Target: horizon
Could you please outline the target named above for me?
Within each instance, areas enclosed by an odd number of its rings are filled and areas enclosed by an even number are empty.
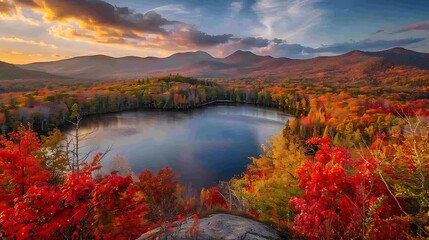
[[[153,2],[148,1],[86,0],[77,2],[69,1],[58,2],[47,0],[0,0],[0,22],[3,27],[0,31],[0,61],[16,64],[53,61],[80,56],[101,55],[116,57],[134,56],[141,57],[164,57],[183,52],[204,51],[217,58],[225,57],[239,50],[248,51],[261,56],[284,57],[294,59],[306,59],[322,56],[331,56],[340,55],[354,50],[367,51],[377,51],[400,47],[419,52],[429,52],[429,21],[425,13],[429,11],[429,4],[424,1],[403,2],[399,1],[379,1],[372,3],[362,0],[333,1],[311,0],[300,1],[262,0],[241,0],[212,2],[187,0],[183,1],[166,0]]]
[[[201,50],[181,52],[176,52],[164,57],[148,56],[142,56],[132,55],[120,56],[116,57],[103,54],[86,55],[74,56],[69,56],[71,57],[61,59],[48,61],[32,62],[20,64],[12,63],[8,63],[15,65],[24,65],[36,63],[44,63],[55,62],[63,60],[67,60],[77,58],[91,57],[95,57],[99,56],[112,58],[117,59],[126,58],[131,57],[144,59],[145,58],[154,58],[163,59],[171,57],[178,54],[205,53],[216,59],[224,59],[229,57],[239,52],[250,53],[260,57],[271,57],[277,59],[284,58],[292,60],[308,60],[320,57],[334,57],[348,54],[353,52],[374,53],[388,51],[396,49],[402,49],[404,50],[418,53],[429,54],[429,52],[420,52],[401,47],[394,47],[392,48],[384,49],[377,51],[371,51],[353,50],[340,54],[336,55],[322,56],[316,56],[311,58],[303,59],[293,58],[281,57],[277,57],[269,55],[260,55],[248,50],[238,50],[226,56],[222,57],[218,57],[214,56],[208,52],[203,51]],[[3,62],[0,58],[0,62]],[[4,62],[7,63],[9,62]]]
[[[0,0],[0,166],[0,239],[259,239],[263,240],[300,239],[429,239],[429,0],[145,0]]]

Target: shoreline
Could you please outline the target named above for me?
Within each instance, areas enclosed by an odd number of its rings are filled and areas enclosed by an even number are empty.
[[[263,104],[259,104],[251,102],[237,102],[230,100],[217,100],[195,106],[183,108],[163,108],[149,107],[145,106],[143,107],[133,108],[117,111],[103,112],[105,113],[81,114],[84,119],[87,117],[98,117],[106,115],[115,114],[126,112],[141,111],[166,112],[190,112],[207,107],[221,105],[232,106],[249,105],[254,106],[260,108],[264,108],[276,110],[282,113],[287,114],[296,118],[297,115],[281,110],[278,105],[271,106],[267,106]],[[49,130],[38,134],[46,134],[54,129],[58,129],[62,132],[65,131],[70,130],[71,124],[67,123],[62,125],[57,128],[49,129]]]

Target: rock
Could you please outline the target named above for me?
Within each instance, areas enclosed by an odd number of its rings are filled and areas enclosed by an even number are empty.
[[[160,228],[155,229],[142,235],[138,240],[161,239],[192,239],[211,240],[215,239],[230,240],[268,240],[287,239],[280,234],[280,233],[264,224],[253,220],[237,216],[226,214],[214,214],[201,219],[195,224],[192,218],[187,219],[186,222],[179,224],[168,231],[167,238],[164,236],[159,236]]]

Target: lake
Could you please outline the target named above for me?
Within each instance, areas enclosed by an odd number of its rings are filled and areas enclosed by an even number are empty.
[[[145,110],[124,112],[97,116],[85,117],[82,123],[81,133],[93,132],[89,138],[83,141],[81,146],[86,146],[81,152],[88,151],[89,147],[98,151],[103,151],[111,146],[111,150],[101,162],[108,172],[110,167],[109,161],[119,155],[127,159],[133,172],[137,174],[146,169],[156,171],[165,166],[171,167],[181,184],[196,189],[213,186],[221,180],[227,180],[244,172],[251,156],[257,156],[262,153],[260,145],[267,142],[270,137],[280,132],[286,122],[291,116],[270,108],[262,108],[251,105],[214,105],[188,111],[157,111]]]

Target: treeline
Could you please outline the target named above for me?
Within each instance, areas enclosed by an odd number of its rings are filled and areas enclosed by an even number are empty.
[[[239,103],[252,103],[267,106],[277,106],[282,110],[296,114],[303,114],[308,108],[309,100],[303,95],[285,94],[281,96],[275,96],[270,92],[258,87],[249,85],[243,86],[237,86],[225,84],[220,84],[210,81],[198,80],[177,75],[173,76],[149,79],[141,79],[129,82],[106,83],[87,88],[63,87],[56,89],[43,89],[29,92],[0,94],[0,125],[3,133],[16,130],[20,123],[31,123],[35,131],[43,133],[66,124],[73,104],[77,103],[83,116],[88,115],[116,112],[146,108],[155,109],[172,109],[183,110],[198,107],[202,104],[218,100],[227,100]]]

